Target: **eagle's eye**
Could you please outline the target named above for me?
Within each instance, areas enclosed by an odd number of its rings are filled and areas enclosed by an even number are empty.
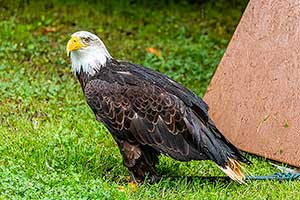
[[[88,37],[84,38],[83,37],[83,41],[86,43],[88,43],[92,40]]]

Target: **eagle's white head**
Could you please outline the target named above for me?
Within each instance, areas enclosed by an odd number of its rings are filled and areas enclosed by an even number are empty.
[[[112,58],[105,46],[103,42],[95,34],[85,31],[79,31],[72,34],[71,38],[68,42],[67,47],[67,53],[71,60],[72,64],[72,69],[74,73],[80,73],[81,70],[86,73],[90,75],[94,75],[102,66],[104,66],[107,60]]]

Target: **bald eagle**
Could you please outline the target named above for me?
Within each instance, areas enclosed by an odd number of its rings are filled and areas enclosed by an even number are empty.
[[[208,115],[208,107],[206,103],[191,91],[163,74],[133,63],[114,59],[110,54],[101,40],[96,35],[86,31],[80,31],[72,34],[67,46],[67,52],[71,60],[73,71],[76,75],[81,85],[84,96],[88,104],[94,113],[98,121],[104,124],[111,134],[119,147],[123,159],[123,163],[128,169],[134,180],[140,181],[147,180],[153,182],[159,178],[155,170],[159,154],[164,154],[180,161],[203,160],[213,160],[231,179],[243,184],[245,176],[241,170],[240,162],[250,163],[233,144],[232,144],[222,135]]]

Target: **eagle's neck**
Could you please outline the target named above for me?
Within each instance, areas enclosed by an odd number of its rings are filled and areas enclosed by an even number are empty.
[[[73,72],[77,75],[83,72],[90,76],[94,76],[103,66],[105,66],[108,61],[112,58],[108,51],[107,50],[104,45],[98,45],[96,46],[92,46],[86,47],[86,48],[71,52],[70,58],[71,58]]]
[[[104,77],[108,78],[107,77],[111,72],[115,70],[116,66],[118,66],[119,62],[116,60],[112,58],[111,58],[107,60],[107,61],[101,68],[97,69],[93,75],[83,70],[83,68],[78,72],[76,72],[76,75],[81,85],[83,92],[85,87],[88,82],[94,79],[105,79]]]
[[[82,88],[83,93],[84,91],[84,89],[90,78],[88,74],[82,71],[80,73],[76,73],[76,75],[79,81]]]
[[[107,61],[98,71],[97,69],[93,75],[92,75],[86,72],[81,68],[82,69],[78,72],[76,72],[76,75],[81,85],[83,92],[87,83],[92,80],[97,79],[105,80],[110,79],[112,74],[115,72],[120,70],[120,62],[117,60],[113,58],[111,58],[107,60]]]

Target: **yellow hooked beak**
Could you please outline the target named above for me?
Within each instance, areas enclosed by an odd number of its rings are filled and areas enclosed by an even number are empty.
[[[75,36],[73,37],[68,41],[66,50],[67,52],[68,57],[70,53],[72,51],[74,51],[86,46],[86,45],[82,43],[79,37]]]

